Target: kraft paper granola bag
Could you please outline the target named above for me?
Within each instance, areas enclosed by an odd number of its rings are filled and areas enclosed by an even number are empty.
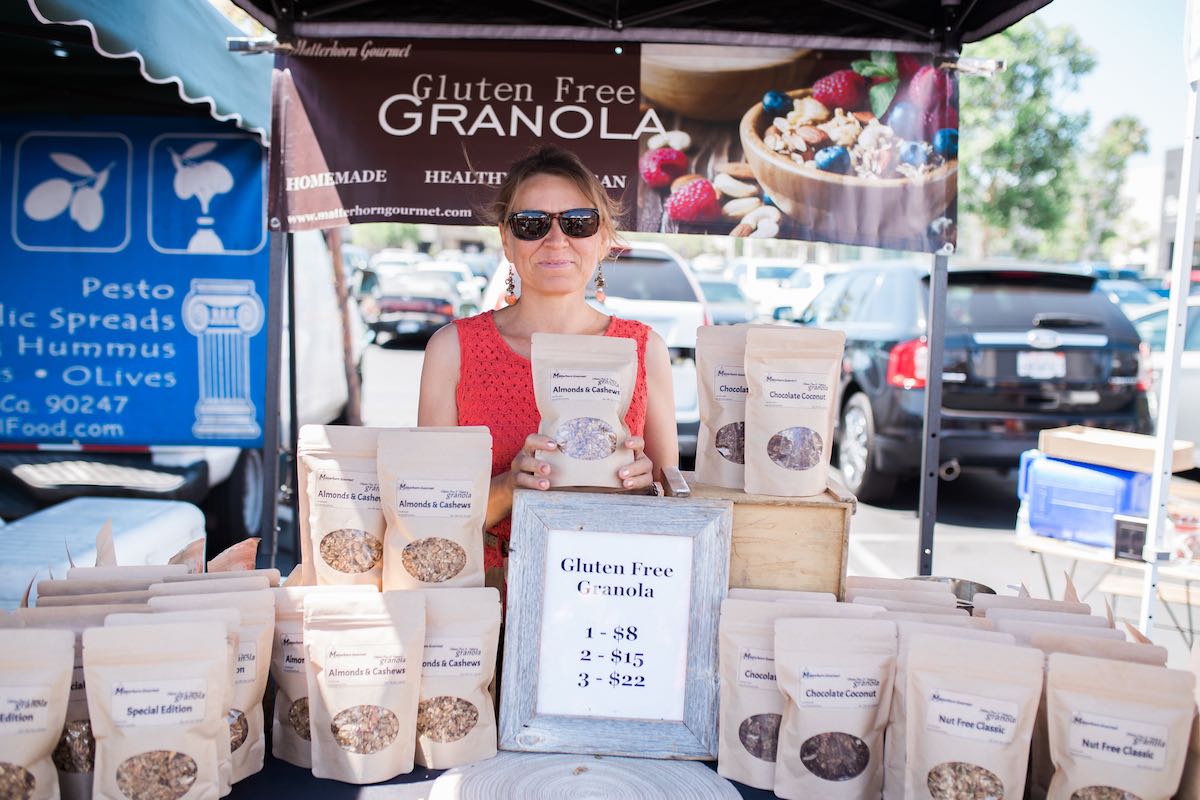
[[[747,334],[744,365],[748,388],[745,430],[745,489],[747,493],[781,496],[810,496],[825,491],[835,418],[837,413],[836,402],[845,338],[844,332],[805,328],[770,328],[751,328]]]
[[[188,568],[184,565],[168,565],[135,565],[113,566],[70,567],[67,572],[66,580],[93,580],[98,581],[115,580],[145,580],[147,584],[163,580],[167,577],[187,574]]]
[[[925,634],[912,637],[907,662],[907,716],[905,728],[906,759],[904,797],[913,800],[960,800],[964,798],[994,798],[998,800],[1019,800],[1024,794],[1031,736],[1042,682],[1042,653],[1036,649]]]
[[[625,420],[639,370],[635,341],[618,337],[534,333],[531,340],[531,362],[535,397],[541,418],[538,432],[555,440],[558,446],[554,451],[537,451],[536,458],[551,464],[550,487],[623,487],[617,471],[634,462],[634,452],[623,445],[630,435]]]
[[[239,731],[234,740],[240,739],[243,744],[232,751],[234,784],[260,771],[263,767],[265,752],[264,717],[262,703],[268,677],[274,626],[274,596],[268,588],[254,591],[155,596],[148,602],[151,608],[157,610],[180,610],[234,608],[241,614],[237,660],[234,676],[234,695],[231,713],[234,719],[229,728]]]
[[[1033,636],[1040,633],[1052,635],[1075,636],[1120,642],[1125,642],[1126,638],[1123,632],[1104,626],[1090,626],[1062,625],[1021,620],[1001,619],[992,619],[995,630],[1012,634],[1019,645],[1028,646],[1032,644]]]
[[[1109,797],[1169,800],[1179,785],[1194,713],[1193,694],[1196,681],[1190,672],[1054,652],[1047,660],[1046,697],[1050,751],[1055,770],[1047,795],[1050,800],[1101,800]]]
[[[24,800],[56,800],[60,796],[57,773],[52,754],[60,738],[66,714],[74,653],[74,634],[68,630],[32,630],[6,629],[0,632],[0,797]]]
[[[973,600],[975,616],[987,616],[991,609],[998,608],[1036,610],[1089,615],[1092,611],[1089,605],[1081,602],[1063,601],[1008,595],[976,594]]]
[[[746,336],[749,326],[702,326],[696,330],[696,365],[699,388],[699,409],[700,419],[695,462],[696,482],[739,490],[744,486],[745,405],[748,392],[744,363]]]
[[[147,591],[153,596],[217,594],[262,591],[271,587],[267,576],[252,576],[221,580],[164,582],[152,585]]]
[[[896,669],[890,712],[885,735],[883,799],[888,800],[904,800],[904,783],[907,754],[905,739],[908,703],[907,685],[908,661],[913,637],[930,634],[954,638],[965,641],[981,641],[1009,645],[1014,643],[1012,635],[980,630],[956,628],[952,626],[900,620],[896,622],[898,643]]]
[[[161,578],[117,578],[100,580],[86,579],[51,579],[38,582],[36,589],[37,604],[42,606],[44,599],[52,597],[64,597],[123,592],[146,591],[150,585],[161,582]]]
[[[276,758],[304,768],[311,768],[311,739],[306,659],[303,636],[304,599],[314,594],[325,595],[360,592],[377,593],[373,586],[304,586],[282,587],[272,590],[275,597],[275,625],[270,674],[276,685],[272,731],[272,754]]]
[[[489,687],[495,673],[501,618],[500,594],[496,588],[430,589],[425,592],[426,624],[419,705],[417,715],[415,764],[434,769],[446,769],[493,757],[497,751],[497,732],[494,703]]]
[[[837,596],[830,592],[745,588],[739,587],[730,587],[727,593],[727,598],[773,602],[778,600],[796,602],[837,602]]]
[[[217,622],[193,622],[172,626],[152,625],[87,629],[83,635],[84,667],[88,689],[88,703],[96,742],[94,796],[98,800],[128,800],[145,797],[174,797],[183,800],[213,800],[219,796],[218,751],[226,724],[223,703],[228,668],[225,626]]]
[[[442,587],[480,587],[484,586],[483,539],[491,476],[492,439],[487,427],[475,426],[448,431],[415,429],[382,433],[379,438],[377,462],[382,507],[386,523],[382,581],[384,590]]]
[[[212,572],[171,576],[164,577],[162,582],[169,583],[206,582],[245,578],[266,578],[270,588],[279,587],[281,579],[280,570],[273,568],[266,569],[256,569],[232,571]]]
[[[883,736],[890,708],[897,642],[894,622],[872,620],[782,619],[775,621],[775,656],[779,688],[786,698],[780,729],[774,791],[779,797],[794,800],[813,798],[879,798],[882,786]]]
[[[106,592],[86,594],[62,595],[54,595],[38,598],[36,607],[42,608],[78,606],[83,605],[111,605],[115,604],[132,605],[145,604],[151,596],[148,590],[137,590],[133,591]]]
[[[973,617],[966,615],[934,614],[903,611],[886,611],[877,618],[898,621],[918,622],[952,627],[988,631],[994,631],[993,623],[990,619]]]
[[[957,608],[957,598],[952,594],[915,591],[907,591],[864,588],[846,588],[845,593],[845,601],[852,602],[858,598],[888,600],[950,608]]]
[[[986,618],[995,621],[1003,620],[1078,626],[1087,627],[1113,627],[1106,618],[1097,615],[1009,608],[990,608]]]
[[[1174,800],[1200,800],[1200,717],[1196,717],[1193,721],[1190,739],[1179,789]],[[1200,676],[1200,643],[1193,643],[1189,660],[1189,668],[1194,677]],[[1197,698],[1196,702],[1200,702],[1200,681],[1198,681],[1196,694]]]
[[[912,579],[888,578],[865,576],[847,576],[845,580],[845,589],[877,589],[897,591],[918,591],[947,594],[952,594],[948,585],[942,582]]]
[[[949,606],[882,598],[880,597],[860,596],[849,602],[856,604],[863,604],[881,607],[889,611],[918,613],[927,615],[948,616],[969,616],[968,612],[955,606]]]
[[[379,594],[311,595],[305,598],[304,645],[306,650],[313,775],[355,784],[377,783],[411,771],[414,765],[416,719],[420,694],[425,621],[425,595],[421,592],[387,592]]]

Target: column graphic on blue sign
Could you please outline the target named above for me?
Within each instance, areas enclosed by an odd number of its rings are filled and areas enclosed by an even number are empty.
[[[199,438],[251,438],[259,436],[260,431],[251,397],[250,340],[262,327],[264,320],[264,307],[251,280],[192,279],[190,292],[184,299],[182,312],[185,328],[198,339],[199,398],[195,406],[195,422],[191,431]]]

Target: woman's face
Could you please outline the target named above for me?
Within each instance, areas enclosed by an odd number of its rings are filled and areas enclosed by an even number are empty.
[[[522,293],[530,292],[547,295],[561,295],[584,291],[599,261],[609,252],[609,241],[603,230],[588,238],[580,239],[566,236],[555,218],[546,237],[536,241],[524,241],[513,236],[505,220],[500,224],[504,255],[514,266],[520,278]],[[590,208],[594,205],[572,180],[556,175],[539,174],[529,177],[520,184],[513,198],[510,212],[533,210],[555,213],[577,208]]]

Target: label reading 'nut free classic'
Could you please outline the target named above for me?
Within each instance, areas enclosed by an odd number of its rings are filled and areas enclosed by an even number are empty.
[[[824,375],[790,372],[767,372],[763,379],[764,406],[776,408],[826,409],[831,401],[833,388]]]
[[[552,370],[550,384],[550,399],[555,401],[585,399],[618,402],[621,396],[621,386],[616,372],[595,370]]]
[[[120,682],[113,685],[111,701],[113,722],[120,727],[135,727],[161,725],[184,724],[204,720],[206,706],[207,684],[203,678],[170,679]]]
[[[311,501],[316,507],[345,508],[367,510],[378,510],[382,509],[378,479],[376,473],[347,471],[341,472],[326,470],[318,470],[315,474],[315,494]]]
[[[739,651],[738,678],[738,684],[742,687],[772,691],[777,691],[777,677],[775,671],[774,650],[744,647]]]
[[[425,640],[422,670],[423,677],[476,676],[482,674],[483,662],[483,649],[482,640],[477,637],[464,637],[458,638],[436,637]]]
[[[939,689],[930,691],[926,721],[927,729],[961,738],[1009,744],[1015,736],[1019,706],[1013,702]]]
[[[51,691],[49,686],[0,686],[0,740],[7,736],[43,732],[48,728],[49,699]]]
[[[473,482],[468,480],[432,479],[412,477],[403,477],[396,480],[396,509],[400,517],[464,518],[470,516],[472,507],[472,494]]]
[[[375,686],[404,683],[407,679],[407,660],[402,644],[383,645],[338,645],[329,648],[324,668],[327,683],[332,686]]]
[[[1069,751],[1075,756],[1137,768],[1161,770],[1166,766],[1168,730],[1166,726],[1104,716],[1088,712],[1073,712],[1069,730]]]
[[[797,703],[800,707],[823,708],[856,708],[876,706],[879,702],[882,680],[879,671],[871,669],[815,666],[800,669]]]
[[[748,392],[748,385],[746,380],[745,371],[743,365],[721,364],[714,367],[714,377],[715,397],[718,402],[744,405]]]

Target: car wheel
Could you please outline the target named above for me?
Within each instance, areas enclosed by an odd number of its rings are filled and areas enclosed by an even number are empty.
[[[889,499],[895,490],[896,475],[879,471],[875,465],[876,448],[874,419],[869,400],[864,393],[858,392],[849,398],[843,408],[840,421],[840,438],[838,454],[838,466],[848,487],[861,501],[874,502]]]
[[[230,477],[211,492],[205,503],[208,541],[207,551],[209,559],[233,544],[261,534],[264,497],[264,473],[261,450],[245,449],[241,453]]]

